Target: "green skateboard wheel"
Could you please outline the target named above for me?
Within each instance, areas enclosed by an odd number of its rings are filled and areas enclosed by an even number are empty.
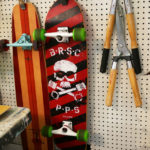
[[[51,126],[44,126],[41,131],[42,136],[50,138],[51,136],[52,138],[52,133],[53,127]]]
[[[45,29],[35,29],[33,33],[33,40],[38,41],[45,41],[46,37],[45,36],[45,31],[46,33]]]
[[[85,28],[74,28],[73,31],[73,40],[76,41],[85,41],[86,37],[86,33]]]
[[[45,41],[46,37],[45,36],[46,30],[44,29],[40,29],[40,37],[41,41]]]
[[[88,130],[78,130],[77,133],[77,140],[85,142],[89,141],[88,140],[89,135]]]
[[[39,30],[41,29],[35,29],[33,33],[33,40],[35,41],[39,41],[40,39]]]

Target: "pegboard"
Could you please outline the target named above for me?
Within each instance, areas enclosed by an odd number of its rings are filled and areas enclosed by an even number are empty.
[[[105,100],[107,92],[110,69],[112,64],[112,57],[116,47],[116,38],[115,34],[113,35],[108,68],[107,73],[103,74],[100,73],[100,64],[102,55],[102,51],[104,42],[109,11],[111,3],[111,0],[105,0],[101,1],[93,0],[77,0],[80,6],[84,16],[85,24],[87,35],[88,61],[88,123],[88,128],[90,135],[89,143],[92,150],[150,150],[150,101],[149,102],[150,94],[150,75],[145,75],[150,69],[150,16],[149,12],[150,2],[145,0],[131,0],[134,12],[137,31],[137,38],[139,46],[141,60],[143,71],[140,75],[137,75],[137,79],[143,103],[142,108],[135,108],[133,95],[128,77],[126,62],[122,61],[119,63],[118,74],[116,82],[116,87],[114,93],[113,106],[109,108],[105,106]],[[1,103],[14,106],[16,102],[13,67],[12,54],[12,48],[9,51],[0,53],[0,101]],[[0,0],[0,39],[6,38],[11,41],[11,15],[13,6],[19,2],[16,0]],[[44,21],[47,13],[54,0],[30,0],[38,9],[42,24],[44,27]],[[130,38],[126,27],[126,40],[130,50]]]

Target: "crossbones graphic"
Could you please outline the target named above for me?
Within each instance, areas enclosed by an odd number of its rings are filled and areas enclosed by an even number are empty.
[[[56,81],[59,81],[59,83],[57,83],[51,80],[49,81],[48,86],[54,89],[51,93],[52,98],[54,99],[58,99],[61,95],[66,94],[70,95],[70,96],[74,97],[75,100],[78,100],[80,96],[80,100],[82,100],[83,95],[81,94],[83,93],[75,94],[71,92],[77,91],[81,92],[82,90],[86,89],[86,86],[84,82],[76,84],[77,85],[73,88],[71,88],[71,83],[75,82],[77,78],[77,73],[76,75],[77,70],[77,66],[73,63],[71,61],[65,60],[60,60],[62,61],[57,61],[54,65],[54,77]],[[55,91],[57,90],[60,90],[60,92]]]

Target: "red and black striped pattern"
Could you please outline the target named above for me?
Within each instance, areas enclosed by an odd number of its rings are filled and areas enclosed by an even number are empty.
[[[46,53],[46,57],[47,75],[48,81],[52,81],[56,83],[60,83],[54,77],[54,66],[57,61],[63,60],[67,60],[73,62],[77,67],[77,78],[75,82],[71,83],[71,88],[75,87],[75,85],[79,83],[84,82],[87,87],[87,59],[86,42],[76,42],[72,40],[72,38],[71,37],[69,43],[59,43],[53,38],[47,38],[45,45]],[[87,108],[86,110],[87,104],[87,89],[83,90],[82,93],[82,99],[81,101],[77,101],[71,96],[67,94],[64,94],[60,96],[57,100],[52,97],[51,93],[54,89],[53,90],[50,86],[49,89],[49,106],[51,110],[51,118],[52,124],[54,129],[59,129],[62,125],[62,121],[68,120],[73,122],[73,130],[76,131],[80,129],[86,129],[86,114]],[[78,27],[84,27],[83,22],[83,17],[77,4],[74,0],[69,0],[67,5],[63,5],[61,0],[57,0],[51,8],[47,15],[45,26],[46,32],[57,32],[57,28],[60,27],[69,27],[69,32],[72,32],[73,28]],[[86,150],[86,143],[77,141],[75,137],[63,136],[58,135],[54,135],[54,141],[57,146],[61,149],[66,150]],[[79,109],[79,113],[75,113],[74,108],[74,107],[78,107]],[[72,48],[71,53],[68,54],[67,48]],[[71,109],[66,113],[65,114],[65,109],[66,107]],[[57,105],[61,105],[61,109],[56,109]],[[63,51],[62,53],[58,53],[60,48],[64,50]],[[76,56],[74,52],[77,50],[78,52],[78,56]],[[71,92],[74,94],[78,93],[77,91],[73,91],[75,92]],[[57,89],[55,91],[59,92],[61,91]]]

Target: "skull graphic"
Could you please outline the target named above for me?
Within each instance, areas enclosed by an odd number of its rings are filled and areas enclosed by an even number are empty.
[[[60,87],[65,88],[70,88],[71,86],[71,82],[74,82],[75,81],[77,77],[76,78],[77,66],[75,64],[70,61],[66,60],[60,60],[62,61],[57,61],[54,65],[54,78],[58,81],[60,81]]]

